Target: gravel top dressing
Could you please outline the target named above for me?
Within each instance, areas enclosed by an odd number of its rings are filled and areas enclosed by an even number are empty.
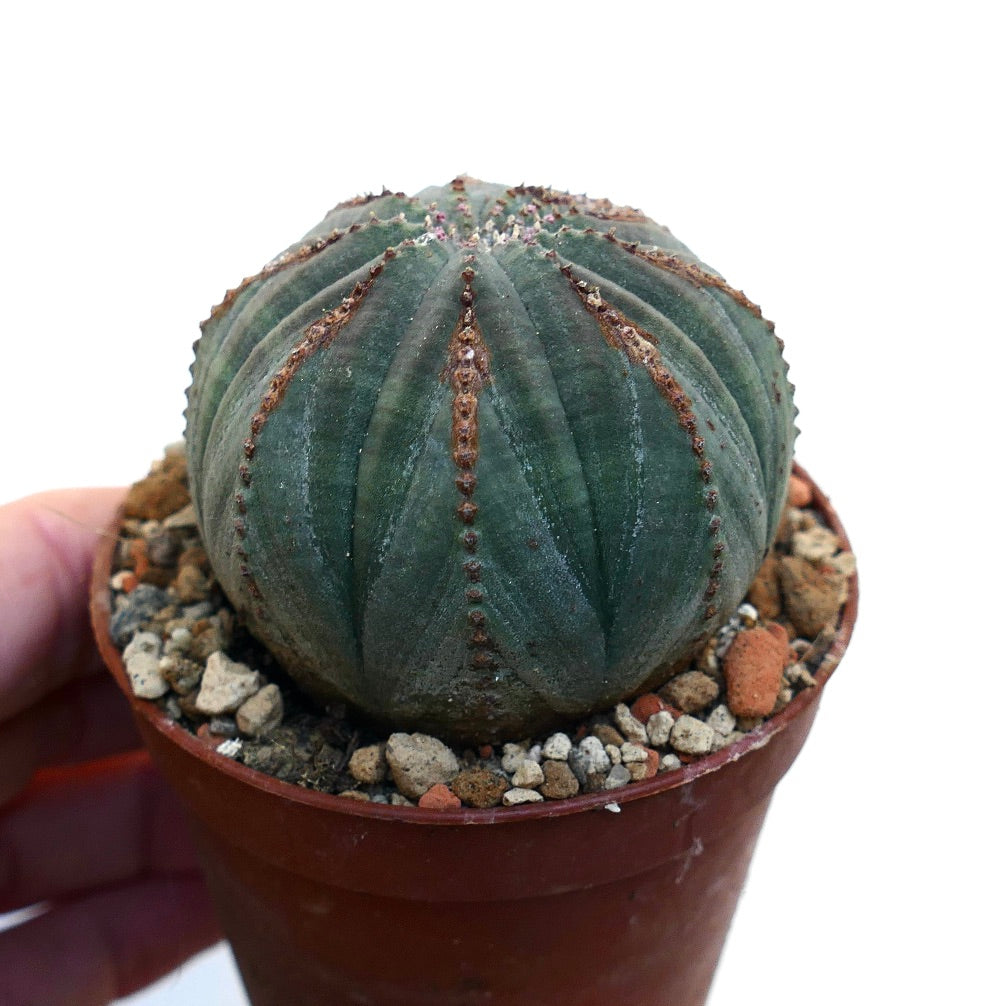
[[[149,700],[219,752],[282,781],[356,800],[437,808],[509,806],[620,788],[695,761],[731,744],[786,706],[800,689],[815,687],[814,674],[832,639],[856,562],[811,508],[809,486],[797,476],[791,477],[789,503],[774,547],[738,611],[688,667],[668,667],[664,686],[549,735],[460,750],[425,734],[379,732],[339,704],[320,710],[298,692],[267,650],[248,633],[213,578],[189,501],[183,449],[175,446],[129,492],[110,588],[114,592],[110,633],[121,651],[134,694]]]

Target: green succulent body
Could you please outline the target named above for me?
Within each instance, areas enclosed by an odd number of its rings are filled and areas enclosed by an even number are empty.
[[[736,608],[770,546],[784,503],[794,438],[794,409],[780,344],[757,308],[703,265],[667,231],[633,210],[550,190],[460,180],[410,197],[386,192],[338,206],[304,240],[230,293],[202,328],[190,387],[186,438],[194,500],[213,571],[250,626],[304,689],[322,700],[343,699],[379,721],[471,741],[516,736],[603,707],[656,683],[672,664],[694,652]]]

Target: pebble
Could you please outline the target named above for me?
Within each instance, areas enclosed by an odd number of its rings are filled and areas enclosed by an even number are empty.
[[[133,572],[127,569],[122,569],[112,575],[109,582],[112,590],[127,593],[131,592],[137,585],[139,581]]]
[[[235,718],[238,730],[245,736],[257,738],[267,734],[281,723],[283,718],[283,700],[278,686],[274,684],[267,684],[241,704],[236,711]]]
[[[450,783],[461,769],[455,753],[440,740],[428,735],[417,733],[409,734],[398,732],[390,735],[385,752],[390,772],[399,790],[408,797],[417,799],[436,783]]]
[[[612,766],[605,779],[603,785],[605,790],[610,790],[623,787],[633,780],[631,774],[627,767],[621,764]]]
[[[612,726],[606,723],[597,723],[592,728],[592,735],[599,739],[603,745],[612,745],[618,748],[624,743],[626,738]]]
[[[418,798],[418,806],[424,808],[438,810],[456,809],[461,807],[462,801],[444,783],[440,782],[434,784]]]
[[[564,762],[567,760],[572,749],[572,742],[569,736],[564,733],[555,733],[548,738],[542,748],[541,752],[544,759]]]
[[[660,758],[658,769],[661,772],[675,771],[681,768],[682,764],[677,755],[673,753],[667,753]]]
[[[632,781],[640,781],[644,779],[650,778],[657,774],[659,763],[659,756],[656,751],[647,750],[647,757],[642,761],[635,761],[625,764]]]
[[[126,603],[112,614],[109,625],[110,635],[118,647],[125,647],[142,624],[150,619],[171,602],[166,592],[155,586],[148,584],[140,584],[127,595],[120,595]]]
[[[501,760],[501,766],[507,774],[512,774],[527,757],[528,753],[525,745],[517,743],[505,743],[503,746],[503,752]]]
[[[358,790],[351,789],[347,789],[336,794],[340,797],[353,800],[360,802],[370,802],[370,798],[369,795]]]
[[[785,629],[777,623],[769,623],[764,627],[745,630],[738,634],[724,658],[723,667],[726,684],[727,705],[734,716],[752,717],[765,716],[773,711],[783,679],[783,672],[789,655],[789,644]]]
[[[123,660],[133,693],[138,697],[146,699],[157,699],[169,691],[169,686],[160,673],[159,667],[161,648],[161,639],[152,632],[137,632],[122,653]]]
[[[526,758],[517,768],[512,775],[512,786],[519,788],[536,789],[544,780],[544,774],[541,765],[530,758]]]
[[[237,736],[238,731],[238,727],[234,718],[227,716],[213,717],[209,722],[209,731],[212,735],[220,737],[231,738]]]
[[[193,637],[189,628],[184,626],[179,626],[171,630],[168,638],[165,643],[165,653],[173,653],[186,654],[191,646]]]
[[[188,659],[176,652],[168,651],[161,658],[159,664],[159,672],[169,685],[173,691],[180,695],[188,695],[199,687],[204,670],[203,665],[199,662]]]
[[[621,745],[605,744],[604,749],[612,765],[617,764],[621,764],[622,759],[621,752]]]
[[[809,483],[798,475],[791,474],[789,480],[787,501],[790,507],[806,507],[811,504],[813,497],[812,489]]]
[[[671,733],[671,743],[676,752],[691,755],[699,755],[709,753],[712,749],[715,732],[708,724],[690,715],[684,715],[676,720]]]
[[[473,766],[461,771],[451,783],[451,789],[460,798],[463,803],[476,808],[484,808],[497,806],[502,802],[503,794],[510,787],[506,777],[485,767]]]
[[[837,570],[820,569],[799,556],[785,556],[780,561],[780,584],[785,601],[787,615],[798,635],[811,639],[835,621],[847,588],[845,577]]]
[[[641,695],[631,704],[630,711],[633,717],[642,724],[646,724],[653,714],[666,709],[666,704],[658,694],[652,692]]]
[[[707,716],[706,721],[717,733],[725,737],[729,735],[735,730],[736,724],[736,719],[731,713],[727,705],[721,704],[713,709]]]
[[[645,743],[647,739],[646,730],[644,724],[634,716],[627,705],[619,702],[614,711],[614,717],[615,725],[628,741],[639,741]]]
[[[195,529],[197,526],[197,520],[194,505],[190,502],[180,509],[169,515],[162,521],[163,527],[167,530],[182,530]]]
[[[647,738],[650,744],[657,747],[666,746],[669,740],[670,734],[674,721],[673,715],[664,709],[650,716],[646,723]]]
[[[189,501],[189,495],[184,482],[173,475],[165,472],[155,472],[136,483],[129,489],[124,505],[124,512],[127,517],[154,519],[160,521],[184,507]]]
[[[216,651],[208,657],[198,694],[195,701],[195,708],[204,715],[212,716],[235,711],[261,687],[263,680],[261,675],[244,664],[230,660],[222,651]]]
[[[647,759],[647,749],[642,745],[632,742],[627,742],[620,748],[621,763],[626,764],[634,762],[645,762]]]
[[[567,763],[563,761],[553,760],[546,760],[543,765],[544,781],[538,789],[547,799],[565,799],[576,795],[579,791],[579,782]]]
[[[173,564],[180,550],[180,545],[176,537],[162,530],[158,530],[147,542],[147,555],[150,562],[159,567],[168,567]]]
[[[350,773],[357,781],[367,784],[377,784],[384,780],[388,771],[388,764],[385,753],[385,745],[379,743],[358,748],[350,757],[348,767]]]
[[[518,787],[508,789],[503,795],[501,803],[505,806],[514,806],[520,804],[542,802],[545,798],[537,790]]]
[[[584,776],[596,773],[607,773],[611,767],[611,761],[600,740],[592,735],[582,739],[570,755],[570,766],[582,784]]]
[[[661,690],[676,707],[686,713],[698,712],[710,705],[719,695],[719,684],[703,671],[691,670],[678,675]]]
[[[211,583],[198,567],[193,565],[184,565],[179,568],[177,575],[170,585],[180,601],[184,604],[199,602],[208,599],[211,587]]]
[[[792,554],[803,558],[812,563],[818,564],[831,558],[838,549],[838,539],[836,534],[827,528],[817,526],[812,529],[794,532],[791,539],[791,546]]]
[[[775,619],[782,613],[781,596],[778,579],[779,560],[774,554],[770,554],[759,569],[748,593],[752,603],[764,619]]]

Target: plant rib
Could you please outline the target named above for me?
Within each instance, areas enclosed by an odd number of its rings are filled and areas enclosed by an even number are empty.
[[[242,445],[244,460],[239,467],[238,475],[243,488],[252,485],[252,465],[260,436],[271,414],[279,407],[288,388],[303,364],[318,352],[327,349],[355,314],[384,269],[384,262],[379,262],[370,268],[369,278],[357,283],[350,294],[335,308],[330,310],[306,327],[300,340],[289,353],[283,364],[270,380],[268,388],[251,420],[249,433]],[[241,543],[247,532],[247,508],[243,492],[239,490],[235,497],[237,515],[233,524],[236,537],[235,552],[240,562],[239,571],[248,594],[257,603],[262,601],[263,595],[250,567],[248,556]],[[395,258],[397,253],[390,247],[384,254],[384,261]],[[257,617],[265,617],[260,605],[256,611]]]
[[[702,617],[708,622],[716,617],[719,609],[714,602],[719,589],[723,563],[721,557],[725,548],[721,535],[721,518],[716,512],[719,491],[713,486],[713,467],[705,452],[705,438],[700,434],[690,399],[669,369],[661,360],[656,338],[602,298],[599,291],[576,276],[570,263],[559,267],[585,309],[594,316],[605,339],[613,348],[622,352],[630,362],[645,369],[660,394],[673,410],[679,425],[690,438],[691,450],[697,461],[699,477],[706,488],[704,494],[705,505],[711,516],[709,530],[712,541],[712,564],[703,597],[706,604]]]

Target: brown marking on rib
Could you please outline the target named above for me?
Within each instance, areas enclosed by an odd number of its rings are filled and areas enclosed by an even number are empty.
[[[451,408],[451,457],[457,469],[455,484],[462,498],[455,510],[455,517],[468,528],[461,536],[462,547],[470,554],[477,553],[480,537],[475,529],[479,507],[474,500],[477,478],[474,472],[479,456],[479,396],[490,380],[490,356],[476,316],[475,303],[473,256],[466,256],[461,276],[462,286],[459,317],[449,342],[445,367],[440,378],[454,390]],[[492,651],[495,647],[486,629],[486,616],[480,609],[471,609],[466,617],[473,630],[469,642],[472,669],[483,671],[496,666]],[[461,567],[469,582],[479,582],[481,575],[481,564],[467,559]],[[467,604],[472,605],[484,602],[484,591],[469,587],[464,594]]]
[[[202,328],[225,313],[232,307],[235,301],[247,288],[256,283],[309,260],[345,236],[346,230],[335,229],[328,234],[279,256],[254,275],[243,279],[236,287],[227,290],[222,301],[211,309],[209,318],[201,324]]]
[[[531,197],[550,207],[565,206],[571,215],[585,214],[603,220],[654,223],[637,208],[616,205],[606,198],[592,198],[582,194],[578,195],[558,191],[547,187],[522,185],[506,190],[510,198]]]
[[[384,186],[380,193],[367,193],[339,203],[334,209],[338,210],[359,207],[388,196],[392,196],[403,199],[407,198],[404,192],[393,192]]]
[[[571,265],[565,264],[559,268],[587,311],[593,314],[606,341],[615,349],[623,353],[630,362],[646,369],[658,392],[671,407],[682,430],[688,435],[692,452],[698,462],[698,478],[708,487],[712,480],[713,466],[705,454],[705,439],[697,433],[698,425],[691,400],[662,359],[653,336],[603,299],[599,290],[576,277]],[[722,563],[713,562],[704,594],[705,601],[711,601],[719,591]],[[710,487],[704,491],[704,504],[711,514],[715,511],[719,496],[717,489]],[[711,538],[719,537],[721,518],[714,515],[709,525]],[[716,614],[716,607],[709,604],[703,617],[708,620]]]
[[[631,254],[644,260],[660,268],[683,278],[696,287],[712,287],[726,294],[738,304],[766,323],[770,331],[774,331],[774,323],[764,317],[761,307],[749,299],[743,291],[732,288],[723,278],[694,263],[686,262],[678,256],[659,248],[644,250],[640,249],[637,242],[628,242],[617,239],[612,229],[605,236],[608,240],[618,245]]]
[[[351,294],[336,308],[327,312],[306,328],[300,340],[288,355],[283,365],[273,376],[256,412],[250,421],[250,435],[242,442],[242,452],[246,461],[239,466],[239,477],[244,486],[252,485],[251,464],[255,457],[258,440],[272,412],[279,406],[288,388],[302,365],[317,352],[328,348],[355,313],[384,269],[383,262],[371,267],[368,279],[355,285]],[[241,575],[249,594],[258,601],[263,596],[249,567],[243,563],[240,568]],[[234,497],[238,513],[243,516],[248,512],[243,494],[239,493]],[[247,523],[239,518],[235,523],[235,534],[242,540],[247,532]],[[247,558],[239,549],[238,557]]]
[[[251,435],[245,442],[245,454],[250,460],[254,454],[255,444],[271,413],[279,406],[290,384],[303,364],[318,351],[327,349],[356,312],[377,279],[383,273],[383,265],[375,265],[370,271],[370,276],[367,280],[357,283],[349,296],[343,299],[339,306],[329,311],[306,328],[302,338],[291,351],[283,365],[272,378],[258,410],[251,420]]]

